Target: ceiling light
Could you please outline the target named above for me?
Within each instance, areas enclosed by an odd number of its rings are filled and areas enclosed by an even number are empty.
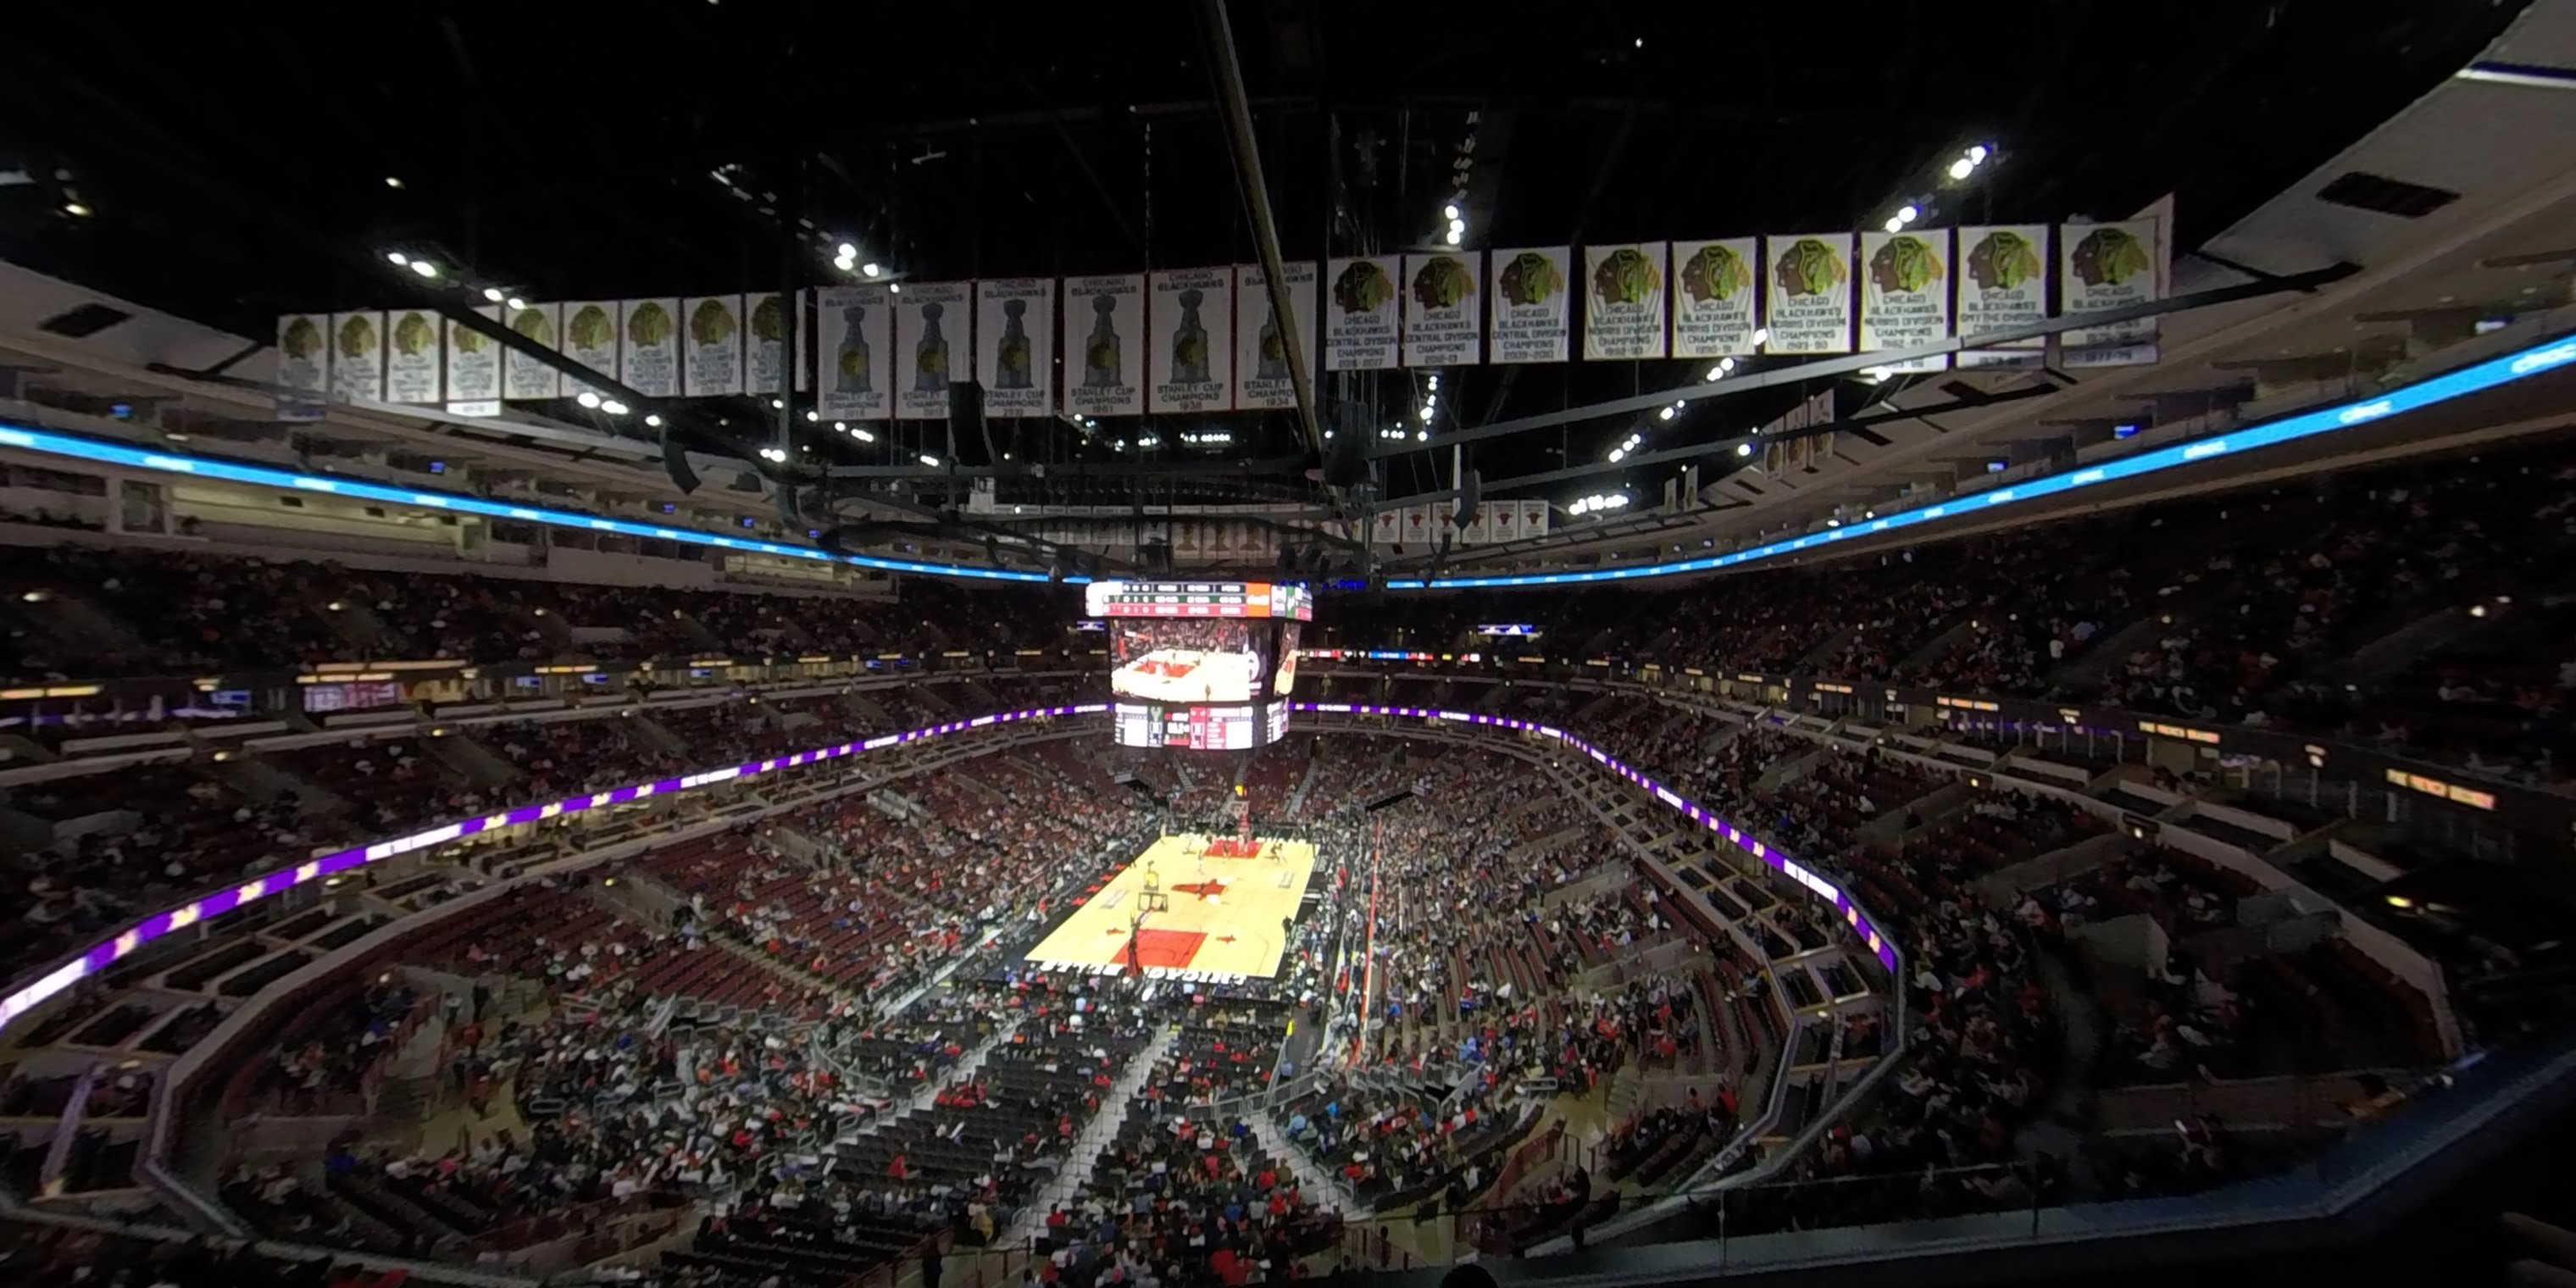
[[[1980,163],[1991,155],[1990,150],[1986,145],[1980,144],[1969,147],[1964,158],[1973,164]]]
[[[1454,203],[1443,206],[1443,218],[1453,221],[1461,220],[1462,214],[1460,207]]]
[[[852,243],[844,241],[838,244],[837,251],[837,257],[843,259],[854,259],[857,253],[856,247]]]
[[[863,427],[853,430],[853,436],[859,441],[866,443],[871,443],[875,441],[875,436],[871,430]]]
[[[1458,246],[1462,244],[1463,236],[1461,230],[1453,227],[1444,234],[1444,243],[1450,246]]]
[[[925,466],[936,467],[941,464],[940,459],[935,455],[924,453],[919,455],[918,460]]]
[[[1429,436],[1427,430],[1422,430],[1416,432],[1416,438],[1417,442],[1427,442]]]
[[[1624,459],[1627,450],[1623,448],[1617,448],[1608,453],[1607,460],[1612,463],[1616,463]]]
[[[1963,157],[1952,162],[1947,171],[1948,177],[1954,180],[1965,180],[1975,168],[1976,163]]]
[[[1901,230],[1904,225],[1900,219],[1892,216],[1883,223],[1884,231],[1892,234]]]
[[[647,414],[644,418],[644,423],[650,427],[660,427],[663,423],[663,418],[658,414]]]
[[[398,251],[393,251],[386,254],[387,261],[396,266],[406,266],[409,262],[409,258],[405,253]]]
[[[845,421],[835,421],[833,427],[836,432],[847,434],[849,427]]]
[[[1724,374],[1723,366],[1713,366],[1708,368],[1704,376],[1705,381],[1713,382],[1717,380]]]
[[[818,422],[820,418],[818,410],[808,409],[805,413],[805,418],[809,423]]]
[[[1900,208],[1895,217],[1900,223],[1909,224],[1917,220],[1920,216],[1921,212],[1918,206],[1910,203]]]
[[[503,301],[506,297],[506,293],[495,287],[485,287],[481,293],[488,302],[498,303]]]
[[[900,293],[901,287],[900,282],[889,283],[889,293]]]
[[[1842,525],[1839,518],[1829,518],[1826,525],[1830,528],[1837,528]]]
[[[398,190],[404,187],[404,181],[396,176],[387,176],[384,180],[385,187]]]
[[[63,208],[65,213],[75,217],[88,217],[93,213],[92,208],[83,202],[77,200],[67,201]]]
[[[1736,447],[1736,454],[1740,457],[1749,457],[1753,452],[1753,446],[1749,441],[1739,443]]]
[[[1448,227],[1451,232],[1463,233],[1466,228],[1466,223],[1463,218],[1453,217],[1449,221]]]
[[[1766,344],[1769,338],[1767,328],[1756,328],[1750,338],[1751,343],[1757,346]]]
[[[770,401],[770,405],[773,410],[783,409],[785,405],[782,399],[772,398]]]
[[[630,408],[621,401],[610,399],[602,401],[602,410],[613,416],[621,416],[629,413]]]
[[[439,274],[438,268],[432,263],[425,259],[411,261],[410,267],[415,273],[424,278],[435,279]]]
[[[1720,358],[1719,365],[1721,371],[1731,372],[1737,364],[1737,360],[1731,356]]]
[[[602,404],[602,399],[596,392],[585,390],[576,395],[576,402],[581,406],[587,409],[598,409]]]
[[[871,261],[862,265],[860,270],[866,277],[873,278],[877,277],[881,270],[878,263]]]
[[[1672,408],[1668,407],[1659,411],[1658,416],[1659,420],[1666,421],[1672,420],[1676,414]]]
[[[1427,388],[1435,393],[1440,387],[1440,377],[1436,374],[1432,374],[1427,379]]]
[[[832,261],[834,269],[844,272],[854,271],[854,261],[848,258],[837,258]]]
[[[526,310],[529,306],[527,301],[520,297],[512,296],[507,299],[506,306],[514,312]]]

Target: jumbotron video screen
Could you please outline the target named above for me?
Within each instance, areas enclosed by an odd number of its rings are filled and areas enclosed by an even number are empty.
[[[1116,737],[1120,745],[1226,751],[1255,749],[1284,737],[1301,621],[1311,619],[1311,604],[1303,586],[1253,582],[1176,582],[1101,581],[1086,586],[1086,611],[1104,622],[1109,633]]]

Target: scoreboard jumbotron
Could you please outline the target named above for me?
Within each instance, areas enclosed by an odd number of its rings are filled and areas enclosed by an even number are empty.
[[[1095,581],[1085,586],[1086,614],[1096,618],[1223,618],[1311,620],[1313,605],[1303,585],[1256,582],[1185,582]]]
[[[1213,581],[1099,581],[1085,587],[1087,614],[1106,623],[1110,635],[1116,737],[1120,745],[1214,751],[1251,750],[1284,737],[1300,624],[1313,616],[1306,586],[1291,584]]]

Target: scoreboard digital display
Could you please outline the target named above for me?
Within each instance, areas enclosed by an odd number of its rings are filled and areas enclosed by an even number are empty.
[[[1085,587],[1086,615],[1097,618],[1273,618],[1299,621],[1312,620],[1312,603],[1304,585],[1258,582],[1134,581],[1094,581]]]
[[[1207,751],[1249,751],[1279,740],[1285,734],[1289,704],[1280,700],[1264,706],[1244,705],[1212,706],[1205,705],[1173,706],[1151,703],[1119,703],[1114,706],[1116,741],[1119,746]]]

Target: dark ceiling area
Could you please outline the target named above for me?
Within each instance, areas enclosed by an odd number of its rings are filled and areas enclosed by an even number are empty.
[[[377,305],[402,288],[383,252],[409,248],[535,299],[682,294],[832,283],[838,242],[910,280],[1074,274],[1258,260],[1211,64],[1210,13],[1198,0],[1105,6],[833,7],[647,0],[622,6],[478,6],[449,17],[425,10],[197,9],[141,17],[116,5],[61,8],[15,31],[2,55],[0,256],[249,337],[267,334],[279,312]],[[2485,0],[2250,0],[2151,7],[2078,2],[1915,8],[1626,3],[1456,5],[1233,0],[1225,4],[1284,256],[1305,258],[1436,245],[1461,180],[1467,248],[1860,227],[1915,199],[1933,222],[2122,216],[2172,191],[2184,248],[2222,228],[2450,74],[2519,8]],[[1442,429],[1537,413],[1690,382],[1696,363],[1465,368],[1445,375]],[[1003,428],[1020,461],[1135,461],[1148,433],[1174,461],[1185,426],[1031,423]],[[1637,426],[1630,416],[1479,444],[1469,462],[1490,479],[1595,461]],[[1328,423],[1397,422],[1419,404],[1421,372],[1328,377]],[[1806,392],[1782,389],[1703,407],[1650,431],[1667,448],[1760,422]],[[1233,413],[1226,459],[1288,461],[1304,450],[1291,413]],[[871,445],[822,434],[821,459],[840,464],[907,462],[935,431],[912,425]],[[1387,496],[1448,486],[1447,452],[1385,461]],[[1972,185],[1943,186],[1942,165],[1978,142],[1998,150]],[[1638,471],[1587,481],[1581,490],[1659,487]],[[1247,496],[1305,489],[1302,460]],[[723,419],[752,428],[767,412],[747,400]]]

